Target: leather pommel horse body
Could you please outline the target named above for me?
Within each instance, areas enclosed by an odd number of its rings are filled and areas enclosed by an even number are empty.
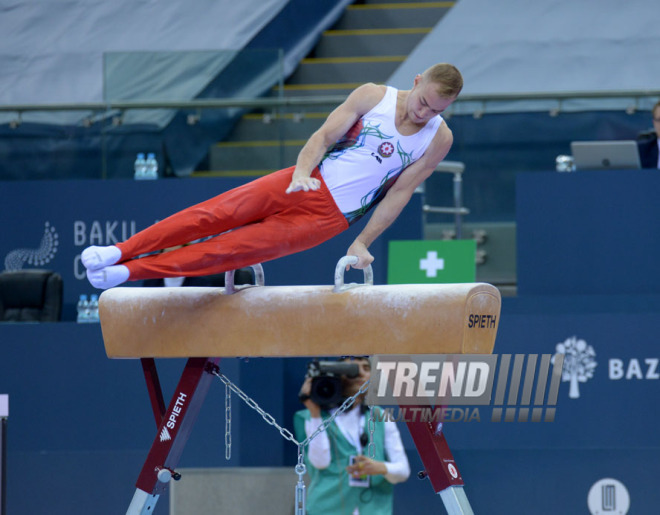
[[[324,356],[391,354],[492,353],[500,304],[499,290],[488,284],[457,284],[453,285],[407,285],[359,286],[336,294],[331,286],[249,287],[232,295],[226,295],[223,288],[186,287],[182,288],[113,288],[103,293],[99,308],[106,351],[109,358],[240,356],[250,357]],[[476,324],[474,316],[493,316],[494,324]]]
[[[499,320],[501,301],[499,290],[487,283],[463,284],[409,285],[354,285],[338,292],[330,286],[248,287],[230,294],[223,288],[111,288],[100,296],[99,311],[106,352],[109,358],[128,358],[141,359],[158,431],[137,483],[137,490],[127,514],[151,514],[160,494],[166,491],[169,480],[178,476],[174,470],[221,357],[272,357],[400,354],[490,354],[493,350]],[[441,494],[444,504],[458,507],[452,513],[472,513],[462,490],[463,482],[442,433],[436,434],[432,423],[408,422],[409,428],[435,491]],[[182,377],[167,410],[163,401],[154,358],[188,358]]]

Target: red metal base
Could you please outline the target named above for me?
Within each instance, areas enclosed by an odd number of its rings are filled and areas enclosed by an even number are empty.
[[[408,428],[425,468],[426,475],[430,480],[435,492],[438,493],[452,486],[461,486],[465,485],[443,433],[437,430],[438,422],[413,422],[407,421]],[[404,407],[410,409],[411,405]],[[418,406],[422,409],[428,407]]]
[[[149,494],[158,496],[166,491],[170,478],[176,476],[175,470],[185,445],[189,437],[213,378],[212,372],[218,370],[219,358],[192,358],[188,359],[177,387],[166,411],[154,359],[142,358],[142,365],[158,431],[136,484],[137,488]],[[440,493],[449,487],[465,485],[443,433],[438,430],[438,422],[420,422],[406,421],[407,425],[416,447],[435,492]]]
[[[175,477],[175,469],[198,415],[213,378],[212,372],[218,368],[219,358],[190,358],[187,362],[174,394],[167,409],[163,409],[164,404],[154,360],[143,359],[142,364],[158,429],[156,436],[136,484],[137,488],[153,495],[160,495],[166,491],[170,477]],[[164,470],[170,474],[166,481],[158,478],[158,473]]]

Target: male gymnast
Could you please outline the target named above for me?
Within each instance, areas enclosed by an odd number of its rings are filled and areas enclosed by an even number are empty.
[[[398,216],[417,188],[446,156],[453,142],[452,133],[441,115],[456,99],[463,86],[462,76],[455,66],[441,62],[415,76],[411,90],[404,90],[368,83],[357,88],[328,117],[301,149],[295,166],[275,172],[179,212],[114,245],[87,247],[80,256],[91,284],[98,289],[111,288],[124,282],[158,278],[215,274],[245,267],[308,249],[334,237],[375,207],[371,218],[348,249],[347,254],[359,257],[353,268],[362,269],[374,261],[368,247]],[[168,252],[139,256],[204,238],[209,239]]]

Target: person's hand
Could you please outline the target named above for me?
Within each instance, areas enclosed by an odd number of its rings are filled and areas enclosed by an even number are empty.
[[[321,408],[308,397],[311,393],[312,378],[307,377],[302,385],[298,395],[306,399],[301,401],[305,407],[309,410],[312,418],[317,418],[321,416]]]
[[[374,261],[374,257],[370,253],[367,248],[364,244],[356,240],[349,248],[346,255],[353,256],[358,256],[358,261],[356,264],[350,265],[346,267],[346,272],[351,267],[355,269],[363,269],[370,265]]]
[[[383,475],[387,473],[387,468],[384,462],[377,461],[364,455],[357,455],[354,464],[350,465],[346,467],[347,472],[354,477],[358,477],[366,475]]]
[[[309,177],[296,178],[294,177],[286,190],[287,194],[298,191],[314,191],[319,189],[321,185],[320,180],[315,178]]]

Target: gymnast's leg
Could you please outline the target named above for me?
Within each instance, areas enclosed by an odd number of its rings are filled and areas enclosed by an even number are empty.
[[[95,287],[108,288],[129,280],[139,280],[153,278],[215,274],[252,265],[313,247],[334,236],[348,227],[348,223],[337,207],[325,185],[322,181],[321,189],[311,192],[297,192],[287,195],[284,188],[277,190],[281,200],[277,201],[271,198],[268,202],[281,205],[279,211],[257,222],[253,222],[205,241],[162,254],[158,254],[136,259],[122,261],[119,265],[110,266],[94,271],[88,271],[88,278]]]
[[[290,182],[293,168],[288,168],[261,178],[176,213],[136,234],[124,242],[109,246],[92,246],[85,249],[81,255],[82,264],[90,271],[96,270],[132,259],[140,255],[188,243],[201,238],[215,235],[240,226],[260,220],[272,213],[287,207],[285,203],[291,202],[291,197],[286,198],[278,193],[284,193]]]
[[[194,276],[220,273],[253,265],[311,248],[337,235],[348,227],[348,223],[337,207],[330,195],[322,197],[313,192],[300,193],[311,199],[287,210],[269,217],[262,221],[244,226],[211,239],[166,253],[129,261],[124,263],[129,271],[130,280],[141,280],[151,278],[171,276]]]

